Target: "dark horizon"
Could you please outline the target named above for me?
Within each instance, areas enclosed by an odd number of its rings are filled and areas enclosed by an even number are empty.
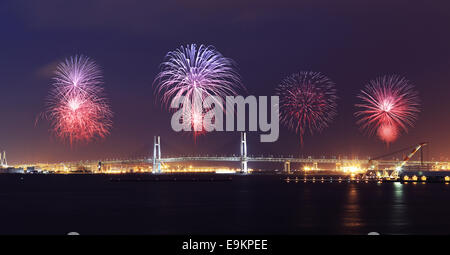
[[[172,132],[170,125],[171,114],[159,106],[153,93],[152,83],[167,52],[190,43],[212,45],[225,56],[235,60],[244,85],[250,95],[273,95],[275,88],[286,76],[302,70],[322,72],[335,82],[338,90],[338,115],[333,123],[320,134],[306,135],[304,147],[300,149],[299,136],[281,126],[279,140],[275,143],[259,144],[259,134],[250,134],[248,140],[249,154],[321,155],[376,156],[425,141],[430,143],[429,149],[430,157],[448,159],[450,155],[450,99],[450,35],[447,31],[450,23],[450,4],[445,1],[435,2],[431,5],[420,1],[369,1],[345,0],[338,4],[332,1],[303,1],[297,4],[286,1],[263,1],[211,3],[207,1],[168,1],[157,3],[138,1],[66,1],[46,0],[33,2],[5,0],[0,3],[0,25],[5,34],[0,43],[3,53],[0,59],[0,82],[2,97],[0,101],[0,150],[7,150],[8,163],[49,161],[53,162],[134,157],[150,155],[154,135],[161,135],[163,154],[239,154],[239,132],[213,133],[198,137],[195,144],[191,134]],[[48,121],[40,121],[35,125],[36,118],[44,109],[56,64],[66,58],[78,54],[89,56],[102,67],[105,82],[104,86],[114,114],[111,134],[101,141],[72,147],[50,136]],[[388,74],[397,74],[408,78],[419,92],[421,103],[421,112],[415,126],[388,147],[375,137],[368,137],[359,130],[354,116],[356,96],[369,80]]]

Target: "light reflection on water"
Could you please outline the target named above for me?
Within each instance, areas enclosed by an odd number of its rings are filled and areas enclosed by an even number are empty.
[[[28,234],[32,233],[63,234],[73,231],[85,234],[97,234],[102,233],[127,234],[365,234],[375,232],[382,234],[448,234],[450,227],[450,185],[441,183],[414,184],[388,183],[350,183],[346,181],[321,182],[320,178],[316,178],[316,182],[292,181],[288,183],[278,176],[232,176],[233,181],[171,182],[110,182],[109,177],[84,175],[68,176],[62,175],[49,176],[34,175],[25,177],[25,181],[13,175],[0,176],[0,208],[0,218],[10,219],[2,223],[0,234]]]
[[[364,223],[361,218],[361,211],[359,197],[358,185],[353,183],[348,185],[347,198],[343,208],[344,215],[342,216],[343,230],[345,233],[348,228],[359,228],[364,226]]]
[[[407,205],[405,204],[404,195],[404,191],[405,185],[398,182],[393,183],[393,185],[394,189],[392,193],[391,212],[390,225],[393,226],[393,230],[394,232],[401,231],[402,228],[407,225]]]
[[[352,234],[366,234],[370,232],[377,232],[383,234],[436,234],[449,233],[450,223],[450,207],[446,202],[450,197],[450,186],[443,183],[410,183],[390,182],[376,183],[320,182],[295,183],[301,203],[297,204],[297,231],[301,233]]]

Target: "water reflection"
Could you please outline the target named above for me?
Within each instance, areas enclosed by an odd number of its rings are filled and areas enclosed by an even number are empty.
[[[407,225],[407,207],[405,201],[405,197],[404,190],[406,187],[405,185],[399,182],[395,182],[394,184],[393,182],[393,188],[392,199],[390,209],[391,207],[391,214],[389,225],[393,228],[393,232],[395,233],[400,231],[403,227]]]
[[[348,184],[347,199],[345,205],[344,203],[343,210],[342,223],[344,232],[348,232],[355,233],[354,228],[359,229],[364,226],[364,222],[361,218],[361,210],[359,198],[359,193],[360,191],[357,184]]]

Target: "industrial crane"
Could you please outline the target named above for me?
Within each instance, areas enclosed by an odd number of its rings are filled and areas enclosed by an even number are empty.
[[[373,164],[375,160],[379,159],[396,154],[407,150],[412,149],[412,151],[407,155],[404,158],[395,168],[391,176],[396,178],[404,165],[414,156],[416,152],[420,150],[423,147],[427,145],[427,143],[426,142],[422,142],[417,145],[412,146],[383,155],[373,158],[369,159],[369,164],[370,168],[374,169],[374,164]],[[423,162],[423,151],[420,152],[422,152],[421,157],[421,162]]]

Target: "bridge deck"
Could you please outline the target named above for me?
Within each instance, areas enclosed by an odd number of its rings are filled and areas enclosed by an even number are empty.
[[[282,157],[247,157],[245,161],[252,162],[267,162],[282,163],[286,162],[297,163],[309,163],[332,164],[340,163],[343,164],[367,164],[369,159],[346,159],[324,158],[304,158]],[[239,162],[243,159],[240,157],[174,157],[172,158],[162,158],[160,162],[167,163],[179,162],[200,161],[206,161],[235,162]],[[380,164],[396,164],[402,161],[399,160],[376,160]],[[407,163],[411,165],[416,164],[421,164],[421,161],[410,161]],[[427,161],[423,164],[434,164],[437,162]]]
[[[246,158],[246,162],[253,162],[282,163],[286,162],[297,163],[307,163],[311,164],[315,163],[322,164],[359,164],[363,165],[368,163],[368,159],[322,158],[312,158],[276,157],[253,157],[251,156]],[[159,162],[164,163],[189,162],[203,161],[208,162],[239,162],[243,159],[239,156],[221,157],[210,157],[204,156],[196,157],[188,156],[186,157],[175,157],[161,158]],[[100,161],[104,164],[129,164],[152,163],[152,157],[147,159],[141,159],[119,160],[121,159],[113,160],[108,160]],[[376,160],[373,162],[383,165],[394,165],[399,164],[402,160]],[[424,161],[423,163],[428,165],[433,164],[450,164],[450,162],[434,161]],[[420,165],[421,161],[408,161],[407,165]],[[97,164],[99,161],[84,161],[85,164]],[[67,162],[65,164],[77,164],[81,162]]]

